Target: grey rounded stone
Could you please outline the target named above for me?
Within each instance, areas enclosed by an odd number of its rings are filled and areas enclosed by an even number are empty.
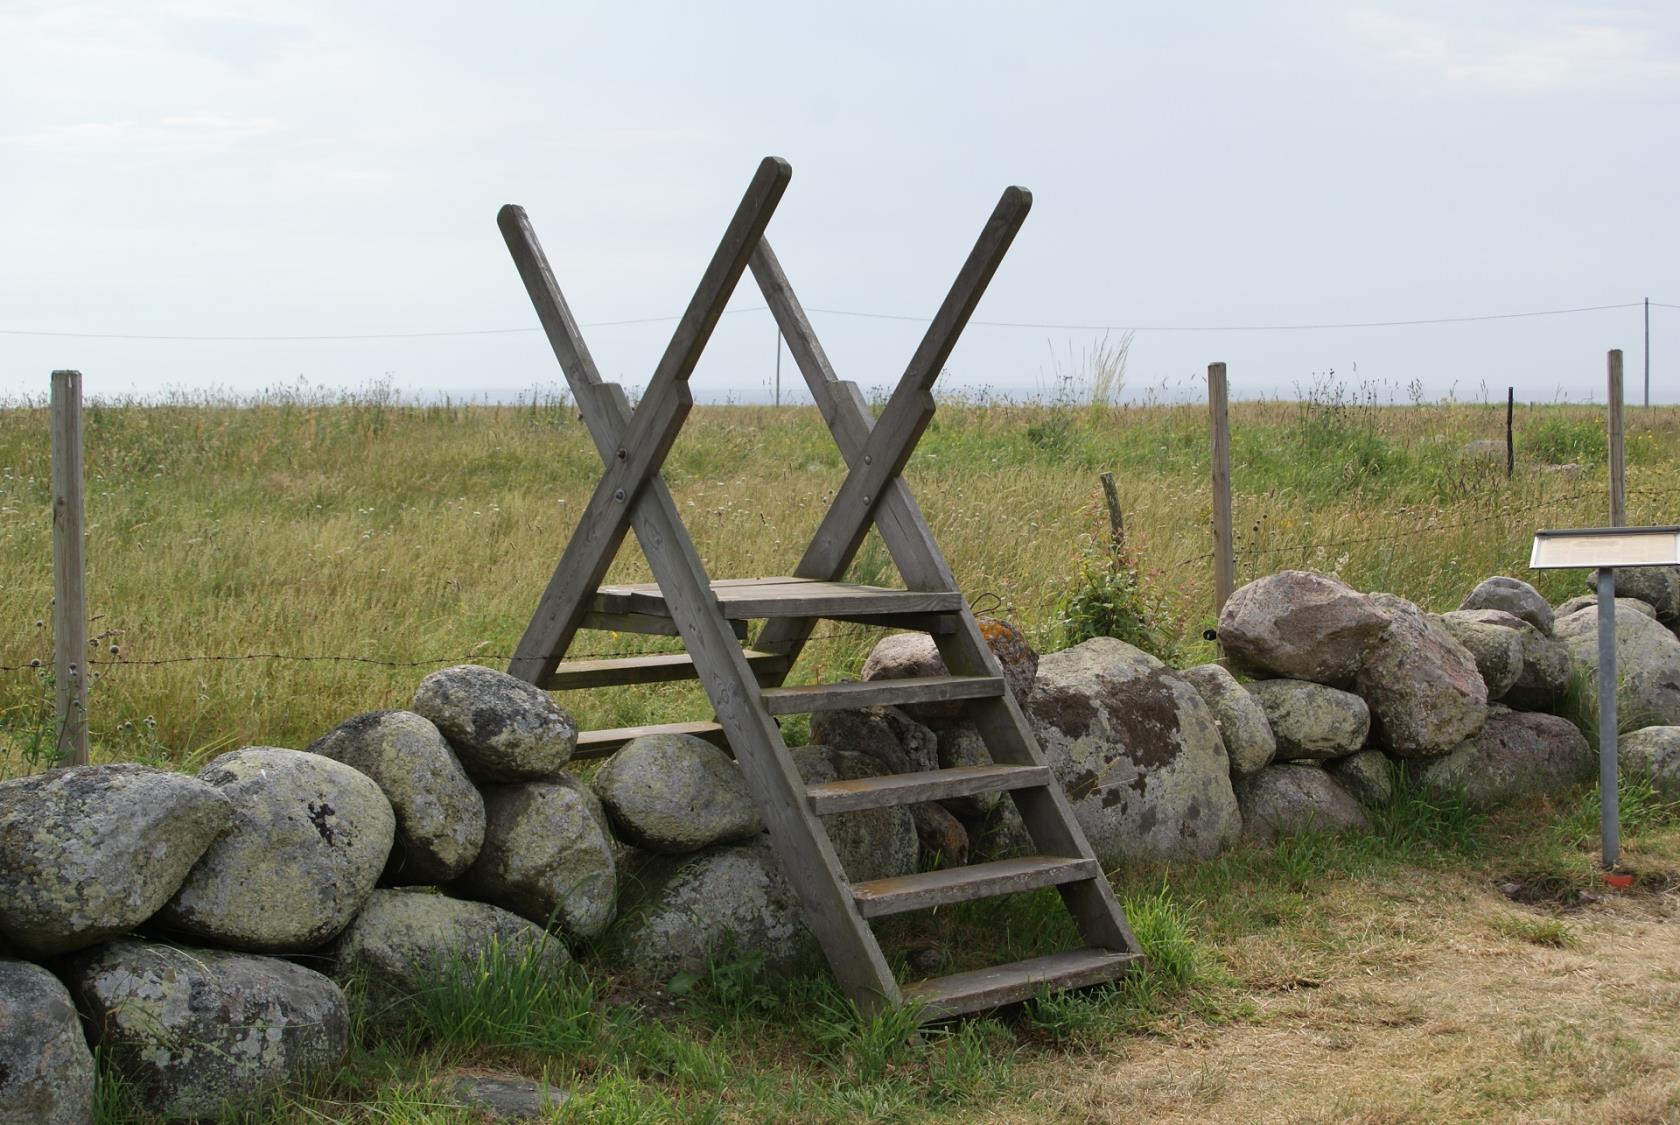
[[[1334,578],[1316,572],[1288,570],[1253,581],[1233,592],[1219,617],[1218,634],[1222,648],[1234,666],[1254,673],[1300,679],[1343,687],[1354,679],[1366,650],[1390,626],[1386,617],[1368,597]]]
[[[1529,583],[1508,576],[1494,576],[1483,580],[1466,597],[1459,608],[1463,610],[1500,610],[1526,621],[1544,634],[1551,634],[1554,620],[1554,610],[1541,594]]]
[[[1655,789],[1671,800],[1680,800],[1680,724],[1644,728],[1622,736],[1618,740],[1618,758],[1628,775],[1648,778]]]
[[[764,821],[740,770],[724,751],[696,737],[680,734],[658,734],[639,737],[626,744],[597,771],[589,782],[617,832],[632,844],[651,851],[678,855],[718,844],[745,840],[764,831]]]
[[[138,765],[127,764],[73,767],[0,783],[0,941],[38,958],[60,955],[127,932],[152,916],[174,894],[211,843],[233,824],[233,808],[227,798],[210,785],[185,775]]]
[[[1242,782],[1237,787],[1242,810],[1244,839],[1263,847],[1275,843],[1279,836],[1305,832],[1340,833],[1369,831],[1369,821],[1358,803],[1324,768],[1308,763],[1281,762]]]
[[[1302,760],[1323,761],[1347,756],[1358,751],[1364,746],[1371,724],[1369,709],[1361,696],[1303,680],[1277,679],[1254,682],[1249,689],[1255,699],[1264,710],[1277,744],[1276,758],[1280,761]]]
[[[810,742],[867,755],[877,760],[880,773],[920,772],[938,768],[938,736],[929,728],[895,707],[868,708],[817,712],[810,716]]]
[[[1369,649],[1356,679],[1356,691],[1367,702],[1373,718],[1373,743],[1397,757],[1419,758],[1445,754],[1481,729],[1487,715],[1487,687],[1477,669],[1473,656],[1436,620],[1405,599],[1388,594],[1372,594],[1371,601],[1389,621],[1389,627]]]
[[[1680,618],[1680,567],[1671,566],[1618,568],[1615,572],[1614,587],[1618,596],[1640,600],[1651,606],[1656,617],[1667,623]],[[1598,571],[1589,571],[1586,575],[1586,585],[1596,596]]]
[[[479,961],[494,943],[511,959],[535,958],[545,972],[558,973],[572,960],[562,941],[535,924],[497,906],[416,890],[377,889],[333,949],[333,975],[342,981],[357,978],[364,982],[372,1009],[393,1007],[452,978],[468,986],[477,979]]]
[[[88,1034],[148,1112],[171,1119],[216,1118],[226,1109],[337,1068],[348,1048],[349,1018],[345,996],[335,982],[309,969],[280,959],[208,949],[192,949],[124,940],[75,956],[63,973],[87,1020]]]
[[[28,962],[0,958],[0,1125],[82,1125],[93,1120],[95,1085],[95,1063],[69,992],[50,971]]]
[[[854,883],[909,874],[916,871],[920,844],[913,817],[903,805],[830,814],[820,819],[849,879]],[[806,785],[876,776],[881,773],[880,764],[866,755],[812,744],[791,751],[794,764]]]
[[[1042,749],[1099,860],[1108,868],[1136,860],[1206,858],[1236,840],[1240,832],[1240,816],[1231,783],[1229,759],[1211,710],[1194,688],[1155,658],[1115,638],[1100,637],[1043,657],[1027,713]]]
[[[786,880],[767,842],[722,846],[679,857],[647,855],[626,875],[622,915],[604,944],[610,961],[623,973],[646,982],[665,982],[678,972],[702,972],[710,965],[748,957],[761,957],[766,971],[785,974],[812,966],[816,945],[805,927],[796,895]]]
[[[1488,609],[1454,611],[1442,616],[1444,625],[1455,619],[1508,629],[1517,633],[1521,650],[1521,667],[1515,681],[1499,698],[1499,702],[1515,710],[1532,711],[1553,711],[1562,705],[1574,682],[1575,665],[1567,647],[1553,636],[1543,632],[1527,621],[1504,611]]]
[[[1181,673],[1182,677],[1195,688],[1212,710],[1230,760],[1233,777],[1252,776],[1272,762],[1277,755],[1277,741],[1266,712],[1257,699],[1223,666],[1211,663],[1190,668]]]
[[[453,879],[473,861],[482,843],[485,821],[483,802],[446,739],[435,725],[413,711],[380,711],[359,715],[339,725],[310,746],[308,751],[339,761],[370,777],[390,801],[396,820],[395,842],[381,881],[397,885],[433,885]]]
[[[570,1099],[570,1092],[542,1081],[513,1077],[464,1076],[455,1080],[449,1087],[449,1095],[464,1108],[471,1109],[493,1121],[538,1119],[550,1115]]]
[[[1502,463],[1506,460],[1508,452],[1506,442],[1495,439],[1477,439],[1466,443],[1461,447],[1459,453],[1462,458],[1473,461],[1498,462]]]
[[[1577,596],[1559,604],[1555,610],[1554,632],[1556,622],[1585,610],[1596,609],[1598,602],[1595,594]],[[1619,611],[1624,610],[1632,611],[1652,619],[1657,619],[1657,612],[1650,603],[1633,597],[1617,596],[1615,601]]]
[[[1517,712],[1495,705],[1481,731],[1447,755],[1412,765],[1414,776],[1427,791],[1445,797],[1460,797],[1475,808],[1493,808],[1524,796],[1558,792],[1590,779],[1596,772],[1597,758],[1580,732],[1571,722],[1556,716],[1530,712]]]
[[[1680,638],[1640,611],[1617,603],[1614,626],[1616,655],[1618,726],[1680,725]],[[1598,704],[1598,614],[1596,606],[1559,619],[1555,628],[1556,637],[1568,648],[1580,673],[1580,689],[1589,714],[1596,715]]]
[[[434,723],[455,748],[466,771],[477,780],[491,782],[547,781],[559,775],[576,749],[577,729],[569,713],[559,707],[546,692],[516,677],[478,665],[461,665],[432,673],[422,680],[411,702],[412,710]]]
[[[864,663],[859,677],[866,681],[941,676],[949,673],[931,635],[907,632],[889,635],[878,642]],[[977,623],[982,636],[1000,663],[1008,691],[1023,705],[1033,690],[1039,655],[1027,642],[1023,633],[1012,624],[995,618],[979,617]],[[962,716],[963,704],[959,701],[907,705],[903,709],[912,719],[936,725],[957,720]]]
[[[957,723],[942,728],[937,735],[937,768],[948,769],[994,765],[991,754],[983,738],[971,724]],[[986,816],[998,805],[1003,796],[1000,792],[987,792],[945,800],[941,803],[958,817],[976,819]]]
[[[615,850],[602,809],[595,795],[567,775],[558,780],[486,787],[484,791],[487,819],[485,841],[477,859],[450,888],[452,893],[497,904],[539,925],[557,924],[569,938],[587,940],[602,933],[615,915],[617,892]]]
[[[1394,792],[1394,770],[1391,761],[1380,750],[1368,749],[1325,764],[1325,768],[1342,787],[1362,805],[1369,807],[1380,807],[1390,803]]]
[[[321,756],[288,749],[252,747],[221,755],[199,772],[199,779],[221,791],[232,803],[235,818],[231,830],[211,845],[157,917],[169,928],[235,949],[262,952],[308,951],[319,946],[341,931],[365,902],[386,865],[394,839],[395,819],[390,803],[372,780],[346,765]]]
[[[1489,700],[1499,700],[1515,685],[1523,670],[1523,645],[1520,633],[1515,629],[1475,619],[1460,611],[1440,615],[1439,620],[1446,629],[1472,656],[1485,685]]]

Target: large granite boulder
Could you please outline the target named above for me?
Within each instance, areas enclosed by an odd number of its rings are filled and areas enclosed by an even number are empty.
[[[1461,742],[1475,735],[1487,718],[1487,688],[1476,667],[1474,657],[1439,622],[1405,599],[1381,593],[1369,596],[1390,624],[1367,652],[1356,678],[1356,690],[1369,706],[1373,720],[1373,742],[1397,758],[1423,758],[1447,753]]]
[[[1458,637],[1453,621],[1507,629],[1516,633],[1521,651],[1521,666],[1513,683],[1498,697],[1498,701],[1515,710],[1534,711],[1554,711],[1562,705],[1574,682],[1575,665],[1567,647],[1553,636],[1543,632],[1528,621],[1504,611],[1490,609],[1457,610],[1442,615],[1443,624]],[[1483,670],[1482,657],[1477,656],[1479,672]]]
[[[1371,726],[1370,712],[1364,700],[1353,693],[1302,680],[1278,679],[1258,681],[1251,685],[1250,692],[1263,709],[1276,740],[1276,760],[1281,761],[1305,760],[1325,761],[1353,754],[1363,748]]]
[[[85,1125],[94,1119],[95,1065],[73,1002],[64,985],[49,970],[27,962],[0,958],[0,1125]]]
[[[511,960],[535,959],[545,974],[561,972],[572,960],[562,941],[536,924],[493,905],[417,890],[377,889],[333,948],[333,975],[341,980],[361,979],[373,1011],[397,1008],[419,993],[453,979],[471,986],[487,951],[494,945]]]
[[[1617,716],[1619,726],[1680,725],[1680,638],[1648,616],[1617,603],[1614,624],[1618,681]],[[1596,713],[1598,693],[1598,612],[1595,606],[1558,619],[1554,632],[1569,650],[1580,672],[1580,687],[1589,712]]]
[[[411,709],[432,722],[450,740],[467,772],[478,781],[509,782],[553,779],[560,774],[576,749],[577,729],[569,713],[559,707],[548,693],[516,677],[477,665],[461,665],[432,673],[422,680],[412,700]]]
[[[1364,807],[1379,807],[1386,805],[1392,800],[1395,780],[1393,764],[1380,750],[1366,749],[1352,755],[1326,763],[1325,768],[1338,783]]]
[[[1276,756],[1277,741],[1266,712],[1258,700],[1222,665],[1209,663],[1190,668],[1181,673],[1182,677],[1195,688],[1212,710],[1230,761],[1232,774],[1236,777],[1252,776],[1271,763]]]
[[[1235,590],[1229,597],[1218,621],[1218,637],[1228,659],[1239,668],[1258,674],[1301,679],[1341,687],[1353,681],[1366,650],[1390,625],[1385,615],[1363,594],[1332,577],[1314,572],[1289,570],[1261,578]]]
[[[235,949],[259,952],[311,951],[341,932],[366,900],[386,866],[394,839],[395,818],[389,801],[370,778],[350,767],[319,755],[281,748],[252,747],[220,755],[197,775],[228,798],[233,808],[233,827],[210,846],[157,917],[167,928]]]
[[[350,1017],[343,991],[327,977],[286,960],[210,949],[191,949],[123,940],[74,956],[62,973],[86,1018],[89,1037],[120,1075],[144,1111],[171,1119],[219,1118],[226,1109],[246,1105],[270,1091],[334,1070],[347,1053]]]
[[[931,635],[907,632],[889,635],[878,642],[864,663],[860,676],[865,681],[941,676],[949,673]],[[1008,691],[1023,705],[1032,692],[1039,657],[1018,627],[996,618],[978,617],[977,622],[982,636],[1000,662]],[[907,705],[903,710],[912,718],[925,723],[939,724],[960,719],[963,704],[959,701]]]
[[[901,805],[830,814],[822,818],[822,823],[849,879],[854,883],[909,874],[916,870],[920,843],[912,813]],[[876,776],[880,773],[879,762],[863,754],[817,745],[807,745],[790,751],[795,765],[806,785]]]
[[[986,766],[994,764],[989,750],[983,738],[971,724],[957,723],[942,728],[937,735],[937,768],[946,769]],[[987,792],[963,797],[948,799],[940,803],[959,817],[972,820],[987,816],[999,803],[1003,795],[998,792]]]
[[[1305,832],[1338,833],[1367,831],[1370,823],[1359,803],[1323,768],[1315,764],[1300,762],[1280,762],[1239,783],[1237,790],[1241,804],[1244,840],[1268,847],[1281,836]]]
[[[723,750],[698,738],[680,734],[652,734],[633,739],[608,760],[591,778],[590,785],[620,836],[638,847],[661,853],[680,854],[719,844],[746,840],[765,831],[764,820],[739,768]]]
[[[1505,612],[1527,622],[1544,634],[1551,634],[1554,618],[1553,609],[1543,596],[1531,585],[1526,582],[1506,576],[1494,576],[1480,582],[1461,603],[1460,610],[1496,610]]]
[[[318,739],[307,750],[343,763],[370,777],[390,801],[396,820],[395,842],[381,881],[396,885],[433,885],[455,878],[473,861],[482,843],[485,821],[483,802],[446,739],[434,724],[416,713],[405,711],[376,711],[353,717]]]
[[[1584,610],[1597,608],[1598,600],[1595,594],[1575,596],[1559,604],[1555,610],[1555,623]],[[1632,597],[1618,595],[1615,600],[1619,610],[1627,610],[1638,613],[1654,620],[1658,617],[1655,608],[1648,602]]]
[[[1680,725],[1646,727],[1618,738],[1618,767],[1627,775],[1647,778],[1656,790],[1669,799],[1680,801]]]
[[[557,780],[485,787],[483,792],[487,817],[485,841],[476,860],[449,890],[462,897],[494,903],[542,926],[557,924],[570,939],[587,940],[602,933],[615,915],[617,892],[615,850],[603,810],[594,794],[564,773]]]
[[[1241,826],[1227,755],[1212,711],[1194,688],[1153,656],[1114,638],[1099,637],[1043,658],[1027,713],[1042,748],[1098,858],[1109,868],[1137,859],[1182,859],[1209,857],[1238,838]]]
[[[1515,628],[1480,620],[1472,615],[1476,611],[1458,611],[1440,615],[1438,619],[1452,637],[1471,653],[1490,700],[1499,700],[1515,685],[1523,670],[1524,648],[1520,632]]]
[[[703,972],[708,964],[761,956],[766,971],[783,974],[813,966],[816,944],[805,927],[800,905],[766,841],[748,844],[727,845],[683,856],[642,855],[625,876],[622,914],[605,942],[609,959],[620,971],[641,981],[663,983],[679,972]]]
[[[1667,624],[1680,620],[1680,567],[1669,566],[1618,568],[1615,572],[1614,588],[1617,596],[1637,599],[1651,606],[1657,618]],[[1598,571],[1588,571],[1586,577],[1587,588],[1596,594]]]
[[[225,796],[206,783],[185,775],[138,765],[127,764],[73,767],[0,783],[0,941],[34,957],[56,956],[122,934],[150,918],[172,896],[210,844],[233,824],[233,807]]]
[[[1446,755],[1411,766],[1416,779],[1427,791],[1443,796],[1459,796],[1474,808],[1493,808],[1524,796],[1557,792],[1594,777],[1598,759],[1579,730],[1570,722],[1554,715],[1512,711],[1495,704],[1481,732]]]
[[[865,754],[877,761],[879,774],[921,772],[938,768],[938,735],[897,708],[874,707],[817,712],[810,716],[810,743]]]

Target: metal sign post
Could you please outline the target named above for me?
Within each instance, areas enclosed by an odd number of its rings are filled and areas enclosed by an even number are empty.
[[[1680,526],[1547,530],[1536,532],[1530,560],[1531,569],[1597,568],[1599,718],[1602,862],[1608,872],[1616,867],[1619,856],[1619,825],[1615,575],[1617,567],[1680,565]]]

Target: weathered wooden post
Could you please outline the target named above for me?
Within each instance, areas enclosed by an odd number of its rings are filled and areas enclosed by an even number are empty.
[[[1104,472],[1099,476],[1108,513],[1111,533],[1111,543],[1114,554],[1118,556],[1124,548],[1124,531],[1123,514],[1112,472]]]
[[[1506,438],[1507,479],[1514,475],[1514,387],[1508,387],[1507,400]]]
[[[80,371],[61,370],[52,372],[51,431],[51,470],[54,559],[54,612],[55,685],[59,760],[71,766],[88,763],[87,694],[87,621],[84,565],[82,379]]]
[[[1607,413],[1610,507],[1610,525],[1614,527],[1626,526],[1623,395],[1623,356],[1621,350],[1615,348],[1608,353],[1608,380]]]
[[[1234,588],[1235,575],[1229,454],[1226,363],[1217,362],[1209,365],[1208,378],[1211,439],[1211,464],[1215,589],[1214,614],[1217,619]]]

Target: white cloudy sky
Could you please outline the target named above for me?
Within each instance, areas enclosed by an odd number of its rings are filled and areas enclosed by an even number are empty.
[[[539,334],[412,340],[213,342],[101,339],[18,334],[323,335],[527,328],[536,323],[493,223],[502,202],[527,206],[577,314],[586,324],[679,312],[758,158],[774,152],[793,162],[794,180],[769,231],[807,305],[909,316],[930,316],[1001,189],[1012,182],[1033,188],[1036,207],[976,316],[985,320],[1136,326],[1128,390],[1190,394],[1207,361],[1227,360],[1238,393],[1291,395],[1321,373],[1463,397],[1583,398],[1601,394],[1605,349],[1623,347],[1636,385],[1641,355],[1639,308],[1445,326],[1264,332],[1164,331],[1158,329],[1418,319],[1655,301],[1680,305],[1680,13],[1666,3],[921,3],[511,4],[0,1],[0,394],[40,393],[52,367],[81,367],[95,392],[357,385],[388,376],[402,390],[501,393],[559,378]],[[1100,332],[973,326],[950,361],[949,386],[1042,390],[1079,367]],[[772,376],[775,332],[747,279],[695,378],[702,397],[763,397]],[[916,343],[917,324],[822,315],[813,318],[842,374],[868,387],[891,384]],[[587,334],[607,375],[639,385],[664,345],[668,324],[595,328]],[[1680,402],[1680,309],[1653,309],[1653,399]]]

